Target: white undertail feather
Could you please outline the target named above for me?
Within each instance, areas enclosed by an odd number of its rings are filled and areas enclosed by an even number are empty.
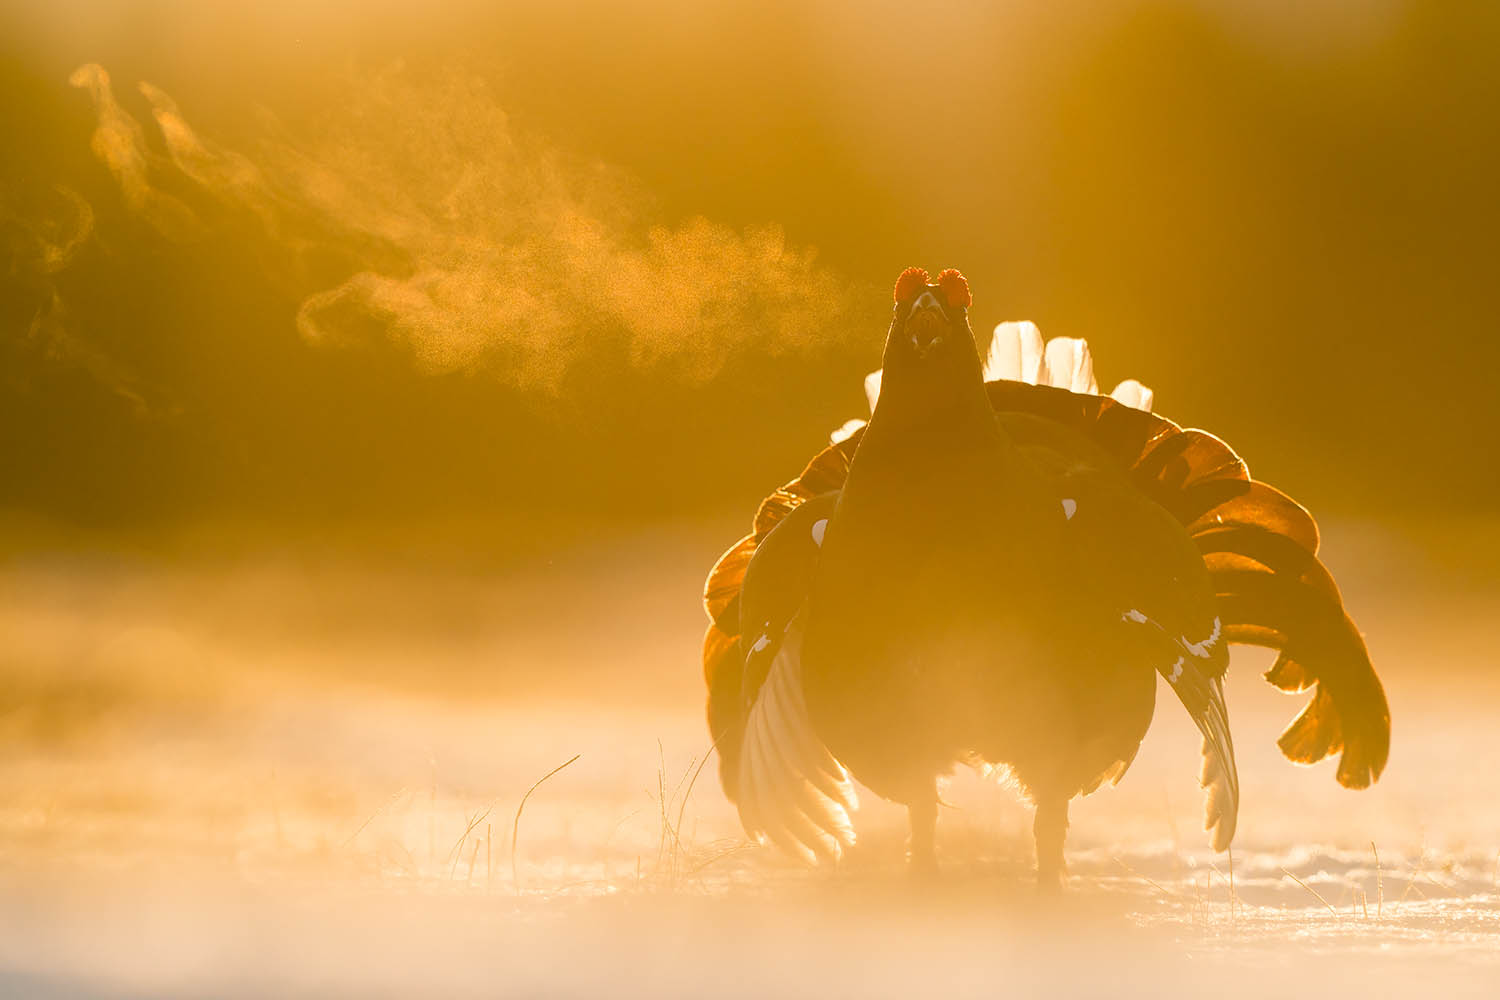
[[[857,431],[866,425],[867,421],[853,417],[830,434],[830,444],[837,445],[851,437]]]
[[[1045,343],[1037,327],[1031,322],[1002,322],[995,327],[984,369],[985,381],[1009,380],[1056,387],[1079,393],[1096,394],[1100,391],[1087,341],[1077,338],[1055,338]],[[1116,401],[1135,409],[1150,412],[1154,404],[1154,391],[1135,379],[1125,379],[1110,394]]]
[[[1098,394],[1098,384],[1094,374],[1093,361],[1086,341],[1079,338],[1057,337],[1046,343],[1045,358],[1048,379],[1047,384],[1081,394]]]
[[[760,842],[771,842],[807,863],[836,862],[855,839],[849,813],[857,808],[857,797],[846,769],[832,756],[814,732],[805,705],[800,668],[800,628],[795,620],[775,655],[746,721],[738,778],[738,801],[741,820],[747,832]]]
[[[989,353],[984,360],[984,382],[1007,381],[1064,388],[1072,393],[1098,394],[1100,383],[1094,375],[1094,357],[1089,350],[1089,342],[1078,337],[1055,337],[1044,344],[1035,322],[1002,322],[995,330]],[[1127,378],[1109,394],[1115,402],[1150,412],[1158,396],[1135,379]],[[864,376],[864,397],[870,401],[870,412],[874,412],[874,403],[880,399],[880,368]],[[828,437],[832,444],[838,444],[865,424],[863,420],[851,420]]]
[[[984,369],[984,381],[1007,380],[1024,382],[1030,384],[1047,384],[1044,341],[1036,325],[1028,321],[1000,323],[995,329]]]
[[[1153,390],[1134,379],[1126,379],[1118,384],[1110,394],[1112,398],[1124,405],[1142,411],[1151,412],[1154,404],[1154,394]]]
[[[1028,321],[1008,321],[996,325],[984,366],[983,377],[986,382],[1006,380],[1060,388],[1083,394],[1099,394],[1090,348],[1084,339],[1060,337],[1045,342],[1035,324]],[[1135,379],[1127,379],[1117,384],[1110,394],[1118,403],[1150,413],[1154,404],[1154,391]],[[880,394],[882,371],[876,370],[865,377],[864,388],[872,413]],[[836,444],[847,438],[864,423],[852,420],[831,434],[831,441]]]
[[[883,369],[877,369],[864,378],[864,387],[870,410],[873,414],[880,392],[882,383]]]

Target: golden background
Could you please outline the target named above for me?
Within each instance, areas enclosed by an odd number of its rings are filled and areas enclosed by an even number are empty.
[[[0,11],[0,994],[26,995],[861,995],[988,994],[997,984],[1054,995],[1260,995],[1313,988],[1482,994],[1499,952],[1495,786],[1496,434],[1500,320],[1500,4],[1441,0],[1014,3],[216,3],[59,1]],[[865,410],[859,379],[878,364],[892,280],[908,264],[965,271],[982,348],[995,321],[1030,318],[1049,336],[1088,337],[1103,384],[1139,377],[1168,418],[1212,430],[1321,519],[1326,555],[1389,691],[1395,735],[1389,772],[1369,793],[1338,790],[1329,767],[1292,769],[1272,741],[1297,708],[1256,679],[1262,658],[1238,652],[1230,683],[1244,796],[1234,891],[1199,831],[1197,736],[1165,709],[1125,783],[1074,808],[1072,906],[1053,922],[1034,915],[1026,811],[1001,788],[957,778],[939,838],[947,885],[916,896],[901,882],[901,815],[865,798],[858,863],[837,877],[809,876],[746,844],[703,759],[700,581],[770,488],[794,475],[835,426]],[[580,754],[531,797],[511,837],[517,805],[537,777]]]

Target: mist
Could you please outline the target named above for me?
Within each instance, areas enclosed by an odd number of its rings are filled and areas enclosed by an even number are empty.
[[[482,3],[56,0],[0,9],[0,451],[0,994],[45,996],[622,995],[1260,995],[1272,990],[1491,996],[1498,939],[1494,612],[1500,597],[1500,503],[1492,483],[1500,320],[1500,6],[1479,0],[1092,0],[1082,3]],[[1200,736],[1162,687],[1151,729],[1125,781],[1073,804],[1069,895],[1050,911],[1034,897],[1030,807],[1001,785],[964,771],[944,786],[936,885],[910,884],[904,811],[862,789],[857,844],[838,871],[810,871],[749,840],[720,788],[703,708],[704,576],[773,489],[791,479],[845,421],[869,415],[861,380],[880,364],[894,278],[907,266],[964,271],[980,350],[996,322],[1034,320],[1045,337],[1087,338],[1102,382],[1140,379],[1163,417],[1209,430],[1318,517],[1324,559],[1382,677],[1395,726],[1389,768],[1370,790],[1339,789],[1330,764],[1290,767],[1274,742],[1299,704],[1261,681],[1271,657],[1237,648],[1226,685],[1243,798],[1233,856],[1212,852],[1201,828]]]

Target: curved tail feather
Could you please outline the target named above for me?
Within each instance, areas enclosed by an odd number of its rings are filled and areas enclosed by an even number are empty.
[[[1363,638],[1344,610],[1330,576],[1319,562],[1308,579],[1267,567],[1221,569],[1211,572],[1218,594],[1229,640],[1276,648],[1280,655],[1265,679],[1284,691],[1314,690],[1313,698],[1277,741],[1285,757],[1309,765],[1342,750],[1337,773],[1338,782],[1350,788],[1365,788],[1381,775],[1389,756],[1390,718],[1385,695],[1372,666]]]

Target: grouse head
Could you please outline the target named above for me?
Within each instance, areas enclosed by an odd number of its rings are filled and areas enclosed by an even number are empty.
[[[966,278],[956,269],[943,270],[933,283],[924,269],[915,267],[904,270],[895,284],[893,317],[885,345],[878,409],[899,412],[905,420],[926,421],[951,416],[956,406],[988,415],[989,407],[983,396],[982,366],[967,314],[973,299]]]

